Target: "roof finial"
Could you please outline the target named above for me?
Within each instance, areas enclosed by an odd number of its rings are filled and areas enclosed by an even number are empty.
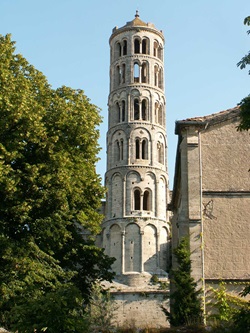
[[[135,17],[139,17],[139,11],[137,9],[136,12]]]

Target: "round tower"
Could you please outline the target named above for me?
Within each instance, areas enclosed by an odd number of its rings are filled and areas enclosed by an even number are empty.
[[[161,31],[157,30],[153,24],[143,22],[136,11],[135,19],[120,28],[115,27],[110,38],[110,91],[108,102],[109,116],[107,138],[107,171],[105,177],[105,183],[107,190],[105,217],[103,224],[103,246],[108,255],[116,258],[113,268],[118,276],[132,275],[146,273],[163,275],[167,270],[168,264],[168,242],[169,228],[167,212],[168,187],[166,121],[166,101],[164,91],[164,37]]]

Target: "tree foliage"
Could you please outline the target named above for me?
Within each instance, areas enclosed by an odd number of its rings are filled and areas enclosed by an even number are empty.
[[[202,320],[202,316],[201,301],[200,292],[197,288],[197,285],[191,275],[191,265],[189,245],[189,241],[187,237],[184,237],[180,242],[178,246],[174,251],[174,254],[177,260],[178,268],[171,271],[171,280],[173,284],[173,292],[170,296],[171,300],[172,300],[171,313],[164,311],[167,315],[171,325],[176,326],[186,325],[191,324],[200,324]]]
[[[244,69],[247,65],[250,65],[250,52],[249,50],[248,54],[245,55],[237,64],[238,67],[240,67],[240,69]],[[244,24],[250,26],[250,16],[249,16],[244,19]],[[250,30],[248,30],[247,33],[250,34]],[[249,73],[250,75],[250,71],[249,69]]]
[[[79,332],[76,328],[72,329],[70,322],[75,321],[76,312],[81,317],[79,306],[88,297],[92,282],[98,279],[111,279],[110,265],[113,261],[94,245],[94,238],[81,236],[84,230],[93,235],[99,232],[102,217],[97,211],[104,193],[100,178],[96,173],[95,166],[99,149],[98,142],[99,133],[96,128],[101,120],[98,108],[89,101],[82,90],[75,90],[64,86],[53,90],[43,74],[30,65],[22,55],[15,53],[15,47],[10,35],[0,36],[0,221],[0,321],[7,327],[14,327],[21,332],[33,332],[36,327],[38,333],[42,327],[48,327],[46,332]],[[52,322],[56,320],[54,314],[57,307],[69,314],[62,323],[62,327],[53,328]]]
[[[211,297],[210,302],[207,303],[208,312],[212,313],[208,317],[209,322],[214,328],[213,332],[244,333],[250,333],[250,302],[228,292],[226,286],[227,285],[225,282],[221,282],[218,288],[211,288],[210,290],[212,293]],[[238,295],[245,296],[245,290]]]
[[[243,130],[249,130],[250,128],[250,95],[246,96],[248,97],[243,98],[241,102],[239,104],[241,112],[240,114],[241,118],[241,121],[239,127],[238,125],[238,130],[242,131]],[[250,50],[241,60],[241,61],[237,63],[237,66],[241,68],[239,69],[243,69],[248,65],[250,65]],[[249,16],[244,19],[244,24],[250,26],[250,16]],[[250,34],[250,30],[248,30],[247,33]],[[250,71],[249,69],[249,73],[250,75]]]
[[[241,102],[239,103],[240,109],[240,114],[241,120],[239,125],[237,128],[237,130],[241,131],[246,130],[247,132],[250,128],[250,95],[246,96],[248,97],[243,98]]]

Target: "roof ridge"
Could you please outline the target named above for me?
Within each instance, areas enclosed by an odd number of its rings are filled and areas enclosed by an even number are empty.
[[[221,117],[225,117],[228,115],[233,114],[231,115],[237,114],[240,112],[240,108],[241,107],[237,106],[236,107],[224,110],[218,112],[203,116],[200,116],[188,118],[182,120],[178,120],[175,122],[193,122],[197,121],[198,122],[202,122],[208,120],[210,120]]]
[[[182,120],[177,120],[175,123],[175,134],[180,134],[180,132],[183,127],[190,126],[201,126],[205,128],[206,128],[211,125],[214,125],[233,118],[239,117],[240,112],[240,108],[241,107],[237,106],[233,108],[232,108],[222,111],[205,116],[189,118]]]

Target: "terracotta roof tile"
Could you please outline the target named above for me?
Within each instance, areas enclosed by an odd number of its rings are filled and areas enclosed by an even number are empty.
[[[205,122],[208,120],[210,120],[220,118],[228,118],[228,116],[235,116],[239,114],[240,109],[237,105],[236,107],[225,110],[215,113],[205,116],[201,116],[189,118],[183,120],[179,120],[176,122]]]
[[[138,17],[135,17],[135,19],[126,23],[126,26],[147,26],[148,24],[143,21]]]
[[[176,121],[175,132],[175,134],[178,134],[181,128],[184,127],[191,125],[208,126],[221,122],[234,118],[239,116],[240,111],[240,107],[236,105],[236,107],[222,111],[205,116],[194,117]]]

